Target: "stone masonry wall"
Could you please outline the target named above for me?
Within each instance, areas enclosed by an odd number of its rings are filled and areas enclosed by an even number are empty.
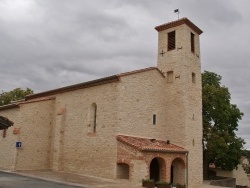
[[[22,148],[17,150],[17,154],[16,165],[15,170],[34,170],[49,169],[50,165],[50,161],[49,158],[51,150],[50,144],[51,142],[51,131],[53,119],[54,104],[54,100],[45,100],[47,101],[42,101],[29,103],[20,105],[19,124],[17,125],[20,129],[20,133],[17,140],[22,142]]]
[[[6,138],[1,138],[0,146],[2,151],[0,157],[0,168],[10,170],[28,170],[49,169],[50,162],[49,158],[50,154],[51,130],[52,125],[53,105],[53,100],[44,100],[42,101],[23,103],[19,105],[19,108],[4,110],[0,111],[0,114],[10,119],[14,124],[12,127],[8,128]],[[22,142],[22,148],[16,148],[16,142],[18,141]],[[14,133],[14,129],[19,129],[15,135]]]
[[[228,177],[235,178],[236,180],[236,185],[246,186],[250,187],[250,181],[241,164],[239,165],[238,165],[237,169],[235,169],[232,171],[228,171],[220,169],[211,169],[211,170],[216,172],[216,176],[224,177]]]
[[[189,187],[201,187],[202,183],[202,110],[201,87],[200,53],[199,42],[199,36],[185,24],[159,32],[158,51],[158,67],[167,75],[169,71],[173,71],[173,81],[166,84],[166,90],[167,110],[166,108],[167,124],[173,125],[166,130],[169,134],[170,140],[174,143],[183,147],[189,150],[188,161],[188,167]],[[175,30],[176,34],[176,49],[169,51],[167,49],[168,33]],[[195,34],[195,53],[191,52],[190,33]],[[192,78],[192,73],[196,74],[194,84]],[[166,53],[162,56],[159,54],[162,50]]]
[[[167,108],[166,104],[165,95],[166,92],[165,87],[165,81],[164,76],[160,74],[158,70],[152,70],[144,72],[121,77],[121,81],[119,84],[119,98],[118,113],[119,111],[118,121],[117,134],[122,134],[134,136],[143,137],[156,138],[162,140],[167,140],[168,136],[168,132],[166,132],[166,128],[171,125],[166,123],[165,109]],[[153,114],[157,115],[156,116],[156,125],[153,125]]]
[[[116,134],[115,129],[117,125],[117,104],[117,83],[110,83],[102,85],[60,94],[56,95],[56,103],[55,107],[56,111],[55,118],[56,119],[53,134],[53,144],[54,142],[52,158],[57,160],[53,160],[54,165],[52,165],[53,170],[58,170],[101,177],[115,179],[116,169]],[[94,102],[97,106],[96,127],[96,132],[92,132],[94,128],[90,127],[91,115],[90,117],[91,110],[91,106]],[[65,112],[60,113],[61,109]]]
[[[14,122],[14,125],[10,127],[6,130],[6,136],[7,137],[3,138],[3,130],[0,131],[0,146],[1,150],[0,155],[0,169],[10,170],[14,170],[15,168],[16,152],[17,154],[16,144],[15,146],[18,136],[19,135],[14,135],[13,132],[14,128],[19,126],[19,108],[13,108],[15,109],[10,109],[2,111],[0,111],[0,115],[6,117],[10,120]]]

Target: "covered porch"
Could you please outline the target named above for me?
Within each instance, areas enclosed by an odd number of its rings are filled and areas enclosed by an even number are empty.
[[[181,184],[188,185],[187,178],[187,163],[188,151],[183,148],[176,145],[170,143],[170,141],[164,141],[155,139],[135,137],[123,135],[118,135],[117,138],[118,142],[117,167],[117,179],[128,179],[131,181],[137,182],[143,179],[152,179],[156,182],[162,180],[166,181],[170,183]]]

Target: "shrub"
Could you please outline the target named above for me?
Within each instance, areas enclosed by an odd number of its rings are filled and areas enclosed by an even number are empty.
[[[156,185],[169,185],[171,184],[163,180],[161,180],[157,182]]]

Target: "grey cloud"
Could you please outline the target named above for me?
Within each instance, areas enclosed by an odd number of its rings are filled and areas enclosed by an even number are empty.
[[[250,4],[249,0],[234,1],[230,0],[192,0],[188,1],[176,0],[165,1],[161,0],[154,1],[148,0],[129,0],[121,1],[113,0],[101,1],[93,0],[89,1],[85,0],[62,0],[58,1],[54,0],[30,0],[32,3],[24,16],[17,12],[6,15],[3,10],[0,15],[0,90],[8,91],[17,87],[29,87],[38,92],[115,74],[156,65],[157,55],[157,33],[154,29],[154,26],[177,19],[174,9],[180,8],[180,17],[187,17],[204,31],[201,37],[201,57],[202,69],[215,72],[221,75],[223,84],[229,88],[232,95],[232,102],[236,103],[245,115],[240,123],[238,135],[250,134],[248,128],[250,113],[250,106],[249,102],[250,90],[248,83],[250,77],[248,72],[250,55],[249,50],[249,38],[250,28],[248,23],[250,15],[248,8]],[[3,1],[0,0],[0,10]],[[15,1],[7,1],[12,4]],[[8,15],[14,17],[9,19]]]

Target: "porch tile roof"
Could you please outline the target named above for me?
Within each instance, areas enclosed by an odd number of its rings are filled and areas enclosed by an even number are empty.
[[[117,138],[117,140],[123,143],[131,146],[141,151],[151,151],[166,152],[170,152],[182,153],[186,153],[189,151],[182,147],[172,144],[169,142],[155,139],[149,138],[144,138],[131,136],[123,135],[119,135],[115,138]]]
[[[2,116],[0,116],[0,130],[6,129],[14,124],[14,123],[7,118]]]

